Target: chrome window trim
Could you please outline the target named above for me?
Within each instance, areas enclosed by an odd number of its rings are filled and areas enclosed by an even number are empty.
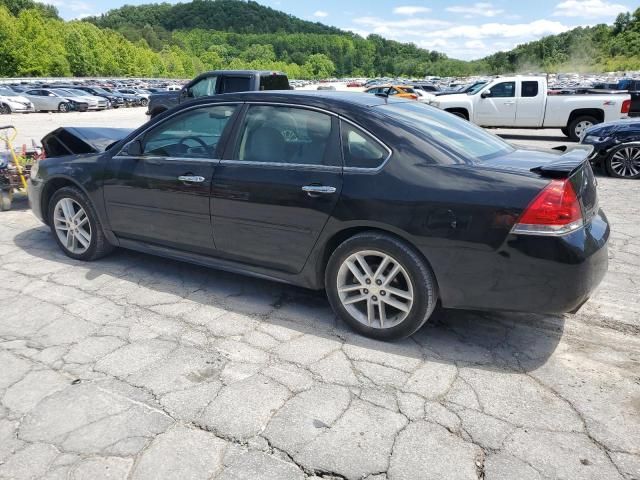
[[[221,159],[215,158],[189,157],[155,156],[148,156],[142,155],[138,156],[122,155],[117,155],[111,158],[116,159],[129,159],[144,160],[161,161],[178,162],[182,161],[205,162],[210,162],[219,163]]]
[[[363,132],[375,141],[385,149],[387,150],[387,156],[380,164],[380,165],[374,168],[360,167],[350,167],[345,164],[344,153],[343,156],[343,171],[352,173],[369,174],[377,173],[383,169],[388,162],[392,155],[392,150],[376,136],[355,122],[340,115],[337,116],[340,120],[350,124],[354,127]],[[340,125],[340,137],[342,143],[342,128]]]
[[[239,160],[228,160],[224,159],[219,162],[220,165],[230,165],[253,166],[289,169],[292,168],[299,170],[333,171],[338,172],[342,171],[343,167],[336,165],[324,165],[304,164],[280,162],[263,162]]]

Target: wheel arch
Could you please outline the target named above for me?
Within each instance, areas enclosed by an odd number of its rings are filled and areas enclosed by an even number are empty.
[[[83,186],[75,180],[65,176],[56,176],[46,180],[43,187],[40,202],[41,210],[44,221],[48,226],[49,222],[48,215],[50,201],[55,192],[62,188],[70,186],[78,188],[89,198],[91,197]]]
[[[567,127],[568,129],[572,121],[581,116],[590,116],[595,118],[601,124],[604,120],[605,115],[603,109],[595,108],[583,108],[581,109],[576,109],[571,112],[567,121],[566,129]]]
[[[450,108],[445,108],[445,112],[446,111],[453,114],[460,114],[464,116],[466,120],[470,119],[469,111],[465,108],[461,107],[454,107]]]
[[[438,279],[432,264],[423,252],[419,249],[406,232],[385,226],[375,225],[352,225],[335,232],[324,242],[322,250],[318,258],[316,273],[317,276],[316,281],[320,288],[324,288],[324,279],[327,266],[329,259],[338,246],[348,239],[358,234],[366,232],[385,234],[405,243],[424,261],[431,271],[436,281],[436,287],[439,291],[438,284]]]

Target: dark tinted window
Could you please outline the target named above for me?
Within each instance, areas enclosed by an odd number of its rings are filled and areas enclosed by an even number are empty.
[[[522,84],[522,97],[536,97],[538,94],[538,82],[536,81],[523,81]],[[492,91],[493,93],[493,88]]]
[[[345,167],[369,168],[377,168],[384,162],[389,154],[388,150],[382,146],[379,142],[373,139],[370,135],[346,122],[341,122],[343,158]]]
[[[260,77],[260,90],[288,90],[289,88],[288,78],[283,75],[266,75]]]
[[[336,152],[333,132],[334,128],[331,116],[317,111],[297,108],[274,106],[257,106],[253,105],[248,111],[243,125],[237,158],[244,161],[320,165],[339,165],[339,152]]]
[[[246,77],[224,77],[223,82],[222,93],[226,93],[241,92],[250,90],[250,78]]]
[[[181,113],[169,119],[157,126],[150,132],[145,135],[144,140],[143,155],[164,156],[183,158],[213,158],[220,138],[226,125],[236,109],[236,105],[218,105],[198,108]]]
[[[468,160],[484,160],[507,154],[515,150],[511,146],[500,138],[467,121],[443,111],[429,107],[418,102],[400,102],[377,107],[406,126],[407,130],[431,143],[437,143],[443,150]]]
[[[495,85],[490,88],[491,93],[490,97],[494,98],[513,97],[515,96],[515,82],[503,82]]]

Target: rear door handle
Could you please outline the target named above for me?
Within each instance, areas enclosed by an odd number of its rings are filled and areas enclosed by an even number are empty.
[[[504,105],[513,105],[516,103],[513,101],[508,101],[510,102],[505,102]]]
[[[201,176],[187,175],[180,175],[182,176],[178,176],[178,180],[183,182],[196,183],[201,183],[205,181],[205,178]]]
[[[302,187],[303,191],[309,194],[331,194],[336,192],[336,188],[331,186],[315,185],[307,185]]]

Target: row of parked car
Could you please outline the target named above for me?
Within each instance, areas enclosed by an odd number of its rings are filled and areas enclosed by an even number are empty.
[[[0,114],[40,112],[58,112],[100,110],[123,107],[147,107],[152,92],[148,90],[131,88],[117,88],[69,84],[33,85],[19,84],[21,85],[0,85]]]

